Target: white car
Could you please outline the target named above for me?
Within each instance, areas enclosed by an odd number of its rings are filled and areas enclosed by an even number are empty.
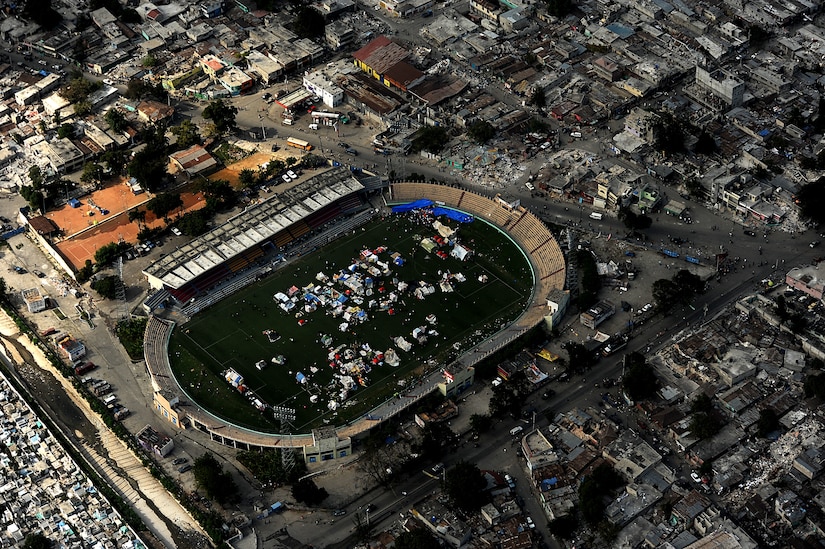
[[[693,472],[691,472],[691,478],[697,483],[702,483],[702,479],[701,478],[697,473]]]
[[[312,130],[318,130],[318,124],[312,123],[313,124],[309,124],[309,129]]]
[[[297,174],[291,170],[287,170],[286,174],[288,175],[290,179],[294,180],[298,178]]]
[[[181,236],[182,234],[182,233],[177,227],[173,227],[169,230],[176,236]]]
[[[291,180],[288,175],[284,174],[280,176],[285,183],[290,183],[291,181]]]
[[[110,86],[114,85],[114,81],[110,79],[106,78],[107,79],[103,79],[103,83]]]
[[[535,188],[533,184],[529,182],[525,183],[526,188],[531,191],[535,190]]]

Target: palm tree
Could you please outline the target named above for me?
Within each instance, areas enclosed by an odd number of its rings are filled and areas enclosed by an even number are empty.
[[[130,222],[136,221],[141,229],[144,222],[145,222],[146,214],[146,210],[140,210],[134,209],[136,210],[130,210],[128,214],[128,218]]]

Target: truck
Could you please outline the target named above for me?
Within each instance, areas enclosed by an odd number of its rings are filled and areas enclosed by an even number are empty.
[[[102,399],[103,403],[108,406],[113,405],[117,400],[117,396],[113,394],[111,394]]]
[[[102,381],[92,386],[91,390],[94,395],[99,397],[108,394],[112,390],[111,386],[108,382]]]
[[[75,375],[80,376],[96,368],[96,365],[90,361],[85,361],[75,367],[74,372],[75,370]]]
[[[602,220],[603,216],[603,214],[598,212],[593,212],[589,214],[590,219],[598,220]]]
[[[115,409],[114,414],[114,419],[119,421],[126,418],[130,414],[130,410],[128,408],[124,407],[120,407]]]

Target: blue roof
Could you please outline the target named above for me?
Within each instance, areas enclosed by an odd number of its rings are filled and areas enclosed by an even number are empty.
[[[618,35],[624,39],[628,38],[634,35],[635,31],[629,28],[617,23],[612,23],[608,25],[607,24],[606,28]]]

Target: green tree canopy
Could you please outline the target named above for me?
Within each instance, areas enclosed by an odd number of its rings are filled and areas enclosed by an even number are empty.
[[[117,276],[112,275],[94,280],[90,287],[99,294],[103,298],[111,300],[116,298],[118,287],[121,283]]]
[[[231,475],[223,470],[223,468],[214,456],[209,451],[195,460],[193,467],[194,476],[197,487],[202,490],[211,498],[222,504],[234,502],[238,499],[238,488]]]
[[[197,126],[187,119],[182,121],[179,125],[170,127],[171,133],[176,136],[176,146],[180,149],[185,149],[201,142],[201,137]]]
[[[105,113],[104,119],[107,123],[110,129],[111,129],[115,132],[120,133],[126,129],[128,125],[126,118],[120,110],[116,108],[111,108]]]
[[[635,352],[625,356],[624,373],[622,380],[622,386],[625,392],[631,400],[636,401],[644,400],[653,396],[658,388],[658,382],[654,370],[645,360],[644,356],[639,353]]]
[[[626,208],[620,208],[618,216],[620,221],[631,231],[644,230],[649,228],[652,224],[652,218],[644,214],[637,214],[630,209],[625,207]]]
[[[802,216],[820,224],[825,223],[825,210],[822,206],[825,202],[825,177],[820,177],[818,180],[807,184],[800,188],[796,195],[796,199],[800,209]],[[825,118],[825,114],[821,113],[819,116]]]
[[[257,173],[253,170],[249,168],[244,168],[239,172],[238,177],[239,182],[242,187],[246,188],[254,186],[257,183],[258,179]]]
[[[159,194],[152,199],[146,204],[146,208],[159,218],[163,218],[168,224],[168,214],[178,208],[184,205],[179,193],[172,193],[168,192]]]
[[[258,481],[270,486],[277,486],[295,480],[301,476],[306,472],[306,467],[303,461],[297,460],[292,471],[289,474],[283,467],[283,462],[280,450],[275,448],[265,448],[259,451],[240,451],[237,456],[238,461],[247,468]]]
[[[440,549],[441,546],[438,540],[426,528],[416,528],[415,530],[402,532],[395,540],[395,549]]]
[[[495,128],[487,120],[481,120],[472,124],[467,131],[467,135],[474,141],[479,144],[483,144],[492,139],[496,132]]]
[[[131,246],[124,242],[117,243],[113,242],[97,248],[94,257],[96,262],[101,268],[110,264],[127,249]]]
[[[50,549],[53,545],[53,541],[41,533],[31,533],[26,536],[23,546],[23,549]]]
[[[80,179],[83,183],[96,185],[100,183],[103,177],[103,167],[95,162],[86,162],[83,167],[83,170]]]
[[[181,232],[186,235],[191,237],[195,237],[205,233],[208,229],[208,224],[210,220],[209,208],[202,208],[202,209],[186,213],[178,220],[176,225]]]
[[[118,149],[107,151],[101,155],[100,159],[106,164],[110,172],[114,175],[121,175],[126,164],[126,160],[124,152]]]
[[[691,413],[699,413],[701,412],[708,413],[712,412],[713,408],[713,403],[709,396],[703,392],[702,392],[692,401],[691,406]]]
[[[212,211],[233,207],[236,199],[236,193],[227,180],[216,179],[212,180],[206,179],[198,183],[197,188],[204,196],[207,207]]]
[[[29,0],[21,4],[23,7],[23,14],[28,18],[45,29],[50,30],[56,27],[62,21],[62,16],[52,6],[51,0]]]
[[[69,123],[64,123],[59,126],[57,132],[57,136],[62,139],[63,138],[73,137],[75,133],[75,128],[73,124]]]
[[[61,91],[61,96],[71,103],[77,103],[83,101],[87,101],[89,95],[98,90],[102,87],[102,83],[87,79],[79,72],[72,72],[68,82]]]
[[[568,368],[571,373],[582,373],[587,371],[595,364],[596,360],[593,352],[587,350],[583,344],[573,341],[569,341],[561,346],[568,353]]]
[[[665,153],[670,154],[680,152],[684,149],[684,133],[681,122],[672,115],[666,112],[659,113],[660,119],[654,128],[655,142],[656,149]]]
[[[722,426],[721,423],[714,413],[699,412],[692,415],[690,425],[690,431],[697,439],[706,439],[718,433]]]
[[[236,107],[222,100],[216,100],[209,103],[202,113],[203,117],[210,120],[214,124],[217,131],[222,135],[229,133],[237,128],[235,117],[238,111]]]
[[[470,417],[470,424],[473,430],[479,433],[483,433],[488,431],[492,426],[493,422],[491,416],[487,414],[472,414]]]
[[[413,139],[412,149],[415,151],[425,150],[431,153],[439,153],[444,147],[448,141],[448,137],[446,128],[442,126],[424,126],[416,133]]]
[[[622,478],[613,468],[606,464],[602,464],[586,477],[579,486],[578,494],[579,498],[579,508],[584,519],[591,525],[597,525],[604,517],[605,499],[612,494],[615,490],[623,485]]]
[[[695,150],[696,154],[711,155],[718,149],[715,139],[710,133],[705,130],[702,130],[698,137],[695,146]]]
[[[821,399],[825,399],[825,374],[819,373],[821,374],[808,375],[805,380],[803,388],[806,398],[815,397]]]
[[[486,482],[476,464],[461,460],[446,472],[445,491],[455,506],[464,511],[470,513],[478,511],[489,500],[486,490]]]
[[[295,482],[292,486],[292,495],[297,502],[311,506],[318,505],[328,497],[328,493],[325,488],[317,486],[313,480],[308,478],[304,478]]]
[[[293,30],[300,38],[313,38],[323,35],[326,23],[323,14],[314,8],[307,6],[300,8],[293,23]]]
[[[545,0],[548,13],[553,16],[561,18],[569,14],[573,9],[573,5],[571,0]]]
[[[780,428],[779,418],[776,413],[772,408],[767,408],[759,411],[759,419],[757,423],[759,437],[765,437],[769,434],[776,431]]]
[[[149,96],[153,97],[159,100],[165,100],[167,96],[167,92],[163,88],[161,83],[153,84],[140,79],[132,79],[127,84],[127,90],[125,96],[130,99],[137,100]]]

